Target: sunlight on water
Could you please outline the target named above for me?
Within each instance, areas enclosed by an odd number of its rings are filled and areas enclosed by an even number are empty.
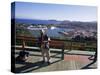
[[[57,28],[52,26],[50,29],[52,30]]]
[[[66,37],[58,32],[64,31],[69,32],[67,31],[72,31],[72,29],[61,28],[53,26],[49,27],[51,28],[43,27],[33,27],[29,26],[31,27],[27,28],[31,33],[34,37],[38,37],[42,34],[40,34],[40,30],[43,30],[41,29],[45,30],[47,35],[50,37],[57,38],[64,38]],[[44,28],[45,29],[43,29],[43,28]]]

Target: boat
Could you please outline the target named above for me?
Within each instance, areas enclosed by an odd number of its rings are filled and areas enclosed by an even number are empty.
[[[68,35],[68,33],[64,31],[59,31],[58,33],[66,35]]]
[[[34,26],[30,25],[32,26],[27,27],[27,29],[32,30],[46,30],[48,28],[45,26]]]

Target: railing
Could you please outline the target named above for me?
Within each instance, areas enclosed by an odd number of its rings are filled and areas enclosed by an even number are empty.
[[[64,50],[66,49],[73,50],[71,49],[76,50],[74,49],[81,50],[87,50],[91,51],[89,50],[93,51],[97,49],[97,45],[96,41],[83,41],[85,42],[78,41],[64,40],[55,39],[51,39],[50,44],[50,48],[52,48],[61,49],[62,53],[61,51],[62,55],[62,60],[64,57]],[[16,39],[16,44],[18,44],[22,45],[22,49],[24,49],[26,45],[29,46],[34,46],[39,47],[40,45],[39,40],[33,37],[17,36]]]

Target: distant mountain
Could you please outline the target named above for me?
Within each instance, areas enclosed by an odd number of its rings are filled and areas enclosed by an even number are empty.
[[[43,20],[31,19],[15,19],[15,22],[18,23],[33,24],[60,24],[61,22],[62,21],[52,20]]]
[[[15,19],[16,24],[17,23],[21,23],[32,24],[54,24],[67,25],[67,24],[71,25],[75,24],[74,25],[86,24],[84,25],[89,24],[89,25],[92,24],[92,25],[98,23],[95,21],[91,22],[87,22],[75,21],[63,20],[65,21],[52,20],[45,20],[31,19],[17,19],[19,18]]]
[[[88,29],[86,30],[91,29],[95,29],[96,31],[97,27],[97,22],[96,21],[88,22],[75,21],[63,20],[65,21],[51,20],[44,20],[30,19],[15,19],[15,22],[18,23],[31,24],[46,24],[44,25],[51,24],[55,24],[53,25],[58,24],[58,27],[69,28],[71,28],[76,29],[74,28],[78,29],[76,28],[81,29]]]
[[[76,29],[78,28],[79,29],[88,29],[86,30],[91,29],[97,29],[97,22],[96,21],[90,22],[86,22],[74,21],[63,21],[59,24],[62,25],[58,27],[71,28],[75,28],[73,29],[77,28]]]

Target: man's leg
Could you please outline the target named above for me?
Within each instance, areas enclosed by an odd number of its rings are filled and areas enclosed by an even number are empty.
[[[41,47],[42,54],[43,60],[44,63],[45,61],[45,52],[43,47]]]
[[[94,62],[98,61],[97,60],[97,49],[95,52],[94,58]]]
[[[47,50],[46,51],[47,62],[50,62],[50,52],[51,51]]]

